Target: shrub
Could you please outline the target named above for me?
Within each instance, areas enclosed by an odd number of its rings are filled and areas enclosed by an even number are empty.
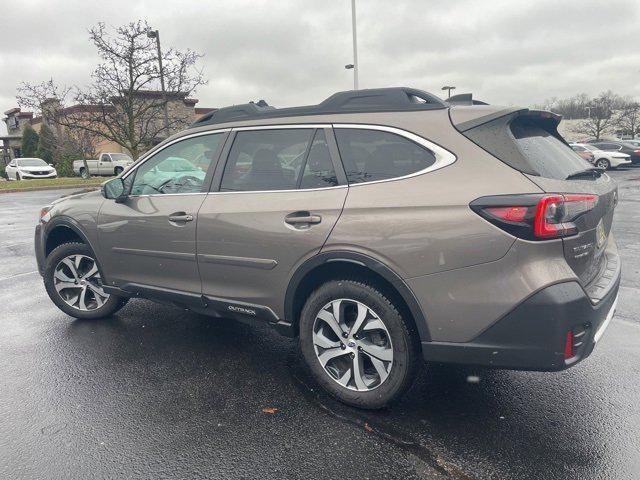
[[[56,165],[56,169],[59,177],[72,177],[77,176],[73,170],[73,160],[74,159],[70,158],[59,159]]]
[[[6,174],[5,165],[1,163],[0,164],[0,178],[6,178]]]

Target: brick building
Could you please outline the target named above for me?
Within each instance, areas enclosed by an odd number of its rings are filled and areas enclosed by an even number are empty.
[[[45,122],[55,133],[60,129],[49,117],[57,112],[61,112],[61,108],[57,99],[47,99],[42,106],[43,115],[36,116],[31,112],[24,112],[18,106],[4,112],[4,119],[7,129],[7,135],[0,137],[0,160],[6,165],[13,159],[21,156],[21,148],[22,136],[25,126],[29,123],[38,133]],[[197,108],[198,99],[186,98],[186,95],[178,93],[168,93],[168,115],[171,120],[181,119],[184,128],[200,116],[216,109],[212,108]],[[95,137],[96,153],[109,152],[123,152],[123,148],[114,142],[102,137]],[[141,101],[152,101],[162,97],[162,91],[141,91],[139,94]],[[62,113],[82,113],[82,109],[87,109],[92,107],[71,106],[62,109]],[[182,128],[177,127],[170,134]]]

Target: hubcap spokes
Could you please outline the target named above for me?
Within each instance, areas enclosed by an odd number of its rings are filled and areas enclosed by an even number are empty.
[[[64,302],[74,308],[84,311],[94,310],[101,307],[108,299],[110,295],[103,291],[101,277],[96,263],[94,259],[85,255],[76,254],[66,257],[59,262],[54,271],[54,287]]]
[[[387,379],[393,363],[393,350],[390,335],[384,323],[374,311],[361,302],[350,299],[338,299],[327,304],[317,314],[313,328],[313,342],[316,355],[321,365],[332,379],[347,388],[359,391],[369,391],[379,386]]]

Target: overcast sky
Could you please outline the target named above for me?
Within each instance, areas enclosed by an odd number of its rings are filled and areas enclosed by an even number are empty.
[[[0,113],[16,105],[16,87],[21,81],[38,82],[51,78],[65,85],[84,84],[98,59],[93,46],[88,40],[87,28],[100,21],[116,26],[143,18],[160,31],[163,45],[180,49],[191,48],[205,55],[201,64],[210,83],[198,90],[199,106],[222,106],[264,98],[274,106],[289,106],[319,102],[333,92],[352,88],[352,72],[343,68],[352,61],[350,0],[273,0],[269,1],[211,0],[24,0],[2,2],[0,48]],[[640,98],[640,0],[507,0],[460,1],[394,0],[357,0],[359,56],[361,88],[388,86],[410,86],[438,93],[444,84],[457,85],[457,93],[473,92],[474,97],[496,104],[533,104],[547,98],[569,96],[583,91],[593,96],[606,89]]]

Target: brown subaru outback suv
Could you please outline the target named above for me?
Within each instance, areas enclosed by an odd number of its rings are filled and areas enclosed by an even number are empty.
[[[570,367],[589,355],[615,313],[621,267],[611,228],[617,197],[617,186],[608,175],[580,158],[557,132],[559,117],[548,112],[483,105],[466,98],[444,101],[423,91],[403,88],[340,92],[315,106],[275,109],[261,102],[219,109],[154,148],[126,172],[104,184],[101,191],[68,196],[42,209],[35,240],[38,263],[49,297],[65,314],[91,320],[112,315],[132,297],[156,299],[211,316],[264,321],[286,336],[297,337],[303,357],[316,380],[339,400],[363,408],[379,408],[398,398],[411,384],[422,361],[461,363],[500,368],[554,371]]]

